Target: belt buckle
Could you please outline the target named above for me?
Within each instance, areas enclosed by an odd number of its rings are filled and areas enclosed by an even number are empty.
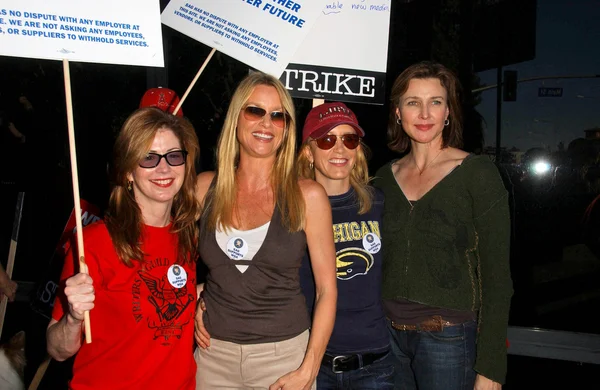
[[[336,374],[340,374],[344,372],[343,371],[337,370],[336,365],[337,361],[343,359],[347,357],[343,355],[338,355],[340,356],[335,356],[332,360],[332,372]]]
[[[393,321],[391,321],[392,327],[397,330],[404,331],[408,330],[407,327],[407,325],[403,324],[398,324]]]

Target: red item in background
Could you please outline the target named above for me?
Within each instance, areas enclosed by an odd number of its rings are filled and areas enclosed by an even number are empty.
[[[155,107],[173,114],[173,112],[181,100],[174,91],[168,88],[159,87],[149,89],[145,92],[140,102],[139,108],[150,107]],[[181,107],[175,115],[182,117],[183,113]]]

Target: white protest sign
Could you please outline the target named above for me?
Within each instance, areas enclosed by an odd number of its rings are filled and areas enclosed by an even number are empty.
[[[322,11],[323,16],[315,24],[292,58],[292,63],[371,71],[386,72],[391,0],[352,0],[348,1],[328,1]],[[335,43],[323,44],[324,40]]]
[[[322,15],[315,24],[292,58],[281,79],[293,96],[298,97],[380,104],[385,103],[385,73],[386,73],[391,4],[391,0],[347,0],[345,1],[327,1],[321,11]]]
[[[266,73],[279,77],[298,47],[320,15],[324,5],[324,0],[172,0],[162,13],[162,23],[188,36],[253,67]]]
[[[164,67],[159,0],[104,0],[100,1],[88,0],[1,0],[0,5],[0,55],[33,58],[130,65],[153,66]]]

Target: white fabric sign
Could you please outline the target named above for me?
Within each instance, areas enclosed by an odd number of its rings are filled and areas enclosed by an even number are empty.
[[[0,5],[0,55],[33,58],[116,64],[164,67],[159,0],[15,0],[1,0]]]
[[[327,1],[325,5],[321,10],[322,15],[318,20],[296,52],[290,62],[296,64],[315,65],[336,68],[381,72],[386,72],[390,16],[391,0],[352,0],[350,1]]]
[[[320,15],[326,1],[321,0],[172,0],[162,14],[162,23],[188,36],[253,67],[276,77],[280,77],[299,45],[306,36]]]

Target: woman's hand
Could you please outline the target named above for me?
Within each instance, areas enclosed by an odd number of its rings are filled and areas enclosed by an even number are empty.
[[[474,390],[501,390],[502,386],[501,384],[485,377],[479,374],[477,374],[474,387]]]
[[[313,373],[307,368],[301,365],[298,369],[288,373],[281,377],[273,384],[269,388],[269,390],[310,390],[316,378],[318,372]]]
[[[205,302],[202,293],[200,293],[200,299],[199,297],[195,318],[195,339],[198,346],[204,349],[208,348],[210,345],[210,335],[204,326],[203,321],[203,315],[206,310]]]
[[[16,282],[7,277],[2,280],[1,278],[0,281],[0,297],[2,293],[6,296],[10,302],[13,302],[15,298],[18,286]]]
[[[49,354],[57,361],[63,361],[71,357],[77,353],[81,347],[83,329],[82,325],[84,317],[84,312],[94,309],[95,293],[92,278],[87,274],[83,273],[79,273],[66,280],[66,286],[64,291],[68,304],[68,310],[59,321],[51,319],[47,329],[47,349]]]
[[[87,274],[83,273],[79,273],[66,280],[65,294],[69,305],[69,312],[66,314],[71,317],[70,319],[79,322],[83,321],[84,317],[84,312],[94,308],[95,294],[92,278]]]

